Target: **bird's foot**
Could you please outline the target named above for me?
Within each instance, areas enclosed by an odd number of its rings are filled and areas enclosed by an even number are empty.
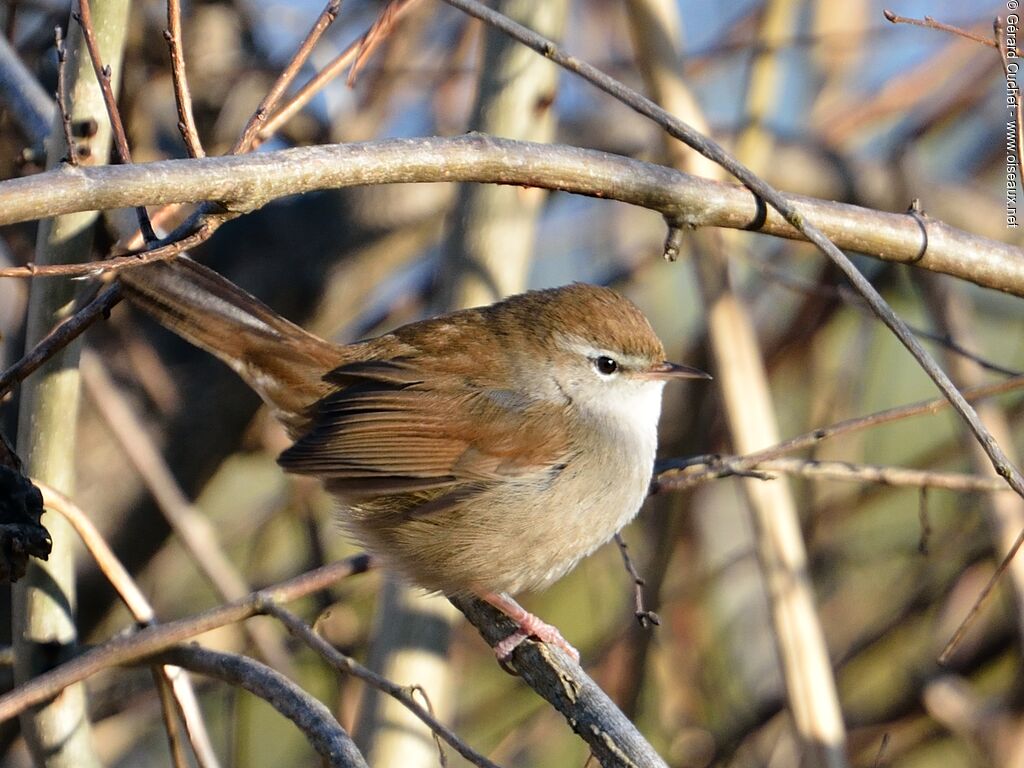
[[[557,628],[543,621],[533,614],[527,611],[508,595],[493,593],[480,594],[481,598],[501,611],[518,625],[517,631],[497,643],[493,648],[499,661],[507,661],[516,647],[529,637],[535,637],[545,643],[559,647],[578,663],[580,657],[579,652],[565,639]]]

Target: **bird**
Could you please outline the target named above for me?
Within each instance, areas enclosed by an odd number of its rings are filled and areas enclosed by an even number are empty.
[[[494,647],[501,660],[528,636],[559,646],[578,661],[578,654],[557,629],[522,608],[513,596],[543,589],[558,580],[634,518],[647,496],[655,458],[662,391],[668,380],[711,378],[698,369],[665,361],[665,349],[645,315],[630,301],[610,288],[580,283],[514,295],[490,305],[460,310],[405,325],[383,335],[351,344],[335,344],[308,333],[214,271],[186,257],[123,271],[119,276],[127,299],[169,329],[224,361],[258,393],[295,442],[277,458],[284,471],[317,477],[339,501],[340,526],[348,535],[413,585],[452,597],[476,596],[492,604],[514,621],[518,629]]]

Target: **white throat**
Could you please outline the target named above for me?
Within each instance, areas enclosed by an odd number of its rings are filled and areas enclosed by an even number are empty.
[[[580,410],[593,425],[610,439],[621,443],[625,453],[647,472],[651,471],[657,446],[657,429],[660,416],[664,381],[644,381],[624,379],[616,382],[601,382],[602,387],[579,387],[575,400]]]

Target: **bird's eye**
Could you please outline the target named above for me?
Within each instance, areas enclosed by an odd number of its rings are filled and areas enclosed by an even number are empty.
[[[596,369],[600,374],[608,376],[613,374],[619,370],[619,364],[613,358],[606,356],[599,356],[594,359],[594,365]]]

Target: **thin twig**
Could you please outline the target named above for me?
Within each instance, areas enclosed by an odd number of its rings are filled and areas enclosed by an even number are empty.
[[[887,730],[882,736],[879,747],[872,764],[872,768],[882,768],[886,757],[886,753],[889,746],[891,735]]]
[[[13,385],[27,377],[60,350],[80,335],[99,317],[108,315],[110,311],[122,298],[120,286],[115,283],[104,290],[81,309],[59,325],[52,329],[37,345],[22,358],[0,374],[0,400],[4,397]]]
[[[211,630],[247,619],[259,613],[259,606],[267,602],[286,603],[327,587],[346,577],[365,572],[371,565],[371,557],[363,554],[332,563],[229,603],[218,606],[195,616],[142,629],[131,635],[118,636],[38,676],[0,697],[0,722],[10,719],[30,707],[52,698],[65,688],[110,667],[133,663]]]
[[[429,697],[425,689],[420,684],[413,684],[408,687],[410,695],[414,697],[417,693],[423,699],[424,705],[427,711],[431,716],[435,716],[433,706]],[[436,731],[432,730],[431,734],[438,752],[438,761],[441,768],[448,768],[448,759],[443,746],[441,737]]]
[[[646,583],[637,570],[628,551],[628,546],[620,533],[616,533],[614,537],[619,549],[626,569],[633,582],[634,592],[634,614],[640,626],[645,629],[653,625],[660,626],[661,622],[660,617],[654,612],[646,609],[644,605],[643,587]]]
[[[282,126],[309,103],[327,84],[335,78],[355,60],[363,46],[363,42],[381,22],[379,17],[362,36],[351,43],[336,57],[319,71],[305,84],[278,110],[265,122],[253,144],[257,146],[266,141],[278,132]],[[389,18],[390,29],[407,10],[414,4],[417,0],[402,0]]]
[[[62,125],[65,140],[67,147],[67,153],[66,162],[72,166],[78,166],[78,148],[73,136],[71,118],[66,106],[66,50],[62,29],[59,25],[54,28],[55,34],[55,44],[58,60],[58,71],[57,88],[55,93],[56,105]]]
[[[339,671],[354,676],[397,700],[468,761],[483,768],[498,768],[496,764],[466,745],[456,734],[436,719],[431,711],[415,700],[412,688],[399,685],[369,669],[350,657],[343,654],[331,645],[298,616],[271,600],[267,600],[260,607],[260,612],[278,619],[292,635],[307,645]]]
[[[178,115],[178,127],[190,157],[196,158],[205,156],[195,123],[192,107],[192,99],[187,80],[183,49],[180,0],[167,0],[167,28],[163,34],[168,45],[176,104]]]
[[[168,678],[160,670],[167,668],[154,666],[150,668],[160,703],[164,729],[167,736],[169,749],[173,768],[189,768],[188,755],[184,747],[181,725],[177,716],[178,707],[174,700],[173,691]]]
[[[204,217],[198,228],[183,237],[175,233],[163,239],[151,242],[148,250],[112,257],[106,259],[70,264],[35,265],[30,263],[19,267],[11,267],[0,269],[0,277],[25,278],[47,277],[94,276],[107,272],[114,272],[124,269],[141,267],[154,262],[169,260],[209,239],[230,216]]]
[[[265,96],[249,120],[231,151],[231,154],[241,154],[249,151],[253,140],[263,126],[270,113],[276,106],[284,92],[294,79],[324,32],[337,17],[342,0],[328,0],[327,4],[287,65]]]
[[[79,0],[79,12],[72,15],[80,24],[96,77],[99,83],[112,129],[117,156],[122,164],[128,164],[132,162],[127,138],[111,83],[111,68],[103,64],[93,25],[89,0]],[[156,241],[157,237],[144,206],[136,206],[140,228],[147,241]]]
[[[1022,531],[999,563],[988,581],[980,592],[971,608],[941,652],[937,660],[940,665],[947,664],[955,651],[989,599],[995,587],[1024,543],[1024,531]]]
[[[86,549],[92,556],[100,570],[125,604],[135,621],[142,625],[149,625],[155,618],[155,614],[151,606],[127,570],[119,560],[88,516],[67,496],[41,481],[32,480],[43,494],[44,507],[58,513],[67,520],[78,535]]]
[[[824,440],[919,415],[935,414],[951,405],[945,397],[929,400],[889,409],[865,416],[843,421],[796,436],[760,451],[729,459],[727,474],[735,474],[751,470],[766,461],[797,451],[811,448]],[[678,490],[719,476],[721,469],[715,466],[713,460],[701,458],[696,461],[668,460],[660,463],[655,479],[658,490]],[[1017,390],[1024,389],[1024,376],[1018,376],[1001,382],[965,389],[962,396],[972,401]],[[680,477],[680,469],[695,463],[706,463],[707,468],[699,472],[685,473],[685,477]]]
[[[389,0],[367,32],[358,41],[358,48],[347,79],[347,86],[352,87],[355,83],[356,77],[373,52],[391,32],[403,12],[414,0]]]
[[[797,276],[765,259],[755,257],[749,251],[740,250],[738,254],[765,279],[793,292],[808,296],[815,296],[831,299],[837,299],[856,310],[866,314],[873,314],[862,298],[847,285],[822,285]],[[936,333],[908,323],[908,328],[919,338],[926,339],[959,356],[972,361],[987,370],[1007,376],[1020,376],[1023,372],[986,359],[956,341],[951,334]]]
[[[1011,487],[997,477],[985,477],[954,472],[939,472],[923,469],[907,469],[903,467],[885,467],[874,465],[799,459],[767,459],[757,464],[757,470],[763,473],[774,472],[833,480],[844,480],[854,482],[872,482],[900,487],[936,488],[964,493],[990,493],[1013,492]],[[692,469],[701,482],[717,477],[751,476],[751,470],[745,469],[735,473],[732,469],[733,459],[721,459],[717,458],[704,465],[715,470],[711,472],[697,464],[690,465],[678,475],[685,478]],[[672,484],[673,491],[688,488],[694,485],[684,482]],[[763,474],[759,479],[772,479],[771,474]],[[664,483],[659,483],[660,488],[666,489]],[[743,459],[738,460],[745,465]]]
[[[992,47],[998,47],[992,39],[986,38],[977,34],[955,26],[940,22],[929,16],[925,16],[921,19],[901,16],[886,8],[883,12],[884,17],[893,24],[908,24],[938,30],[957,35],[981,44]]]
[[[213,748],[200,705],[189,677],[183,669],[172,665],[164,667],[174,692],[174,700],[178,708],[178,714],[185,726],[198,768],[220,768],[220,763]]]

